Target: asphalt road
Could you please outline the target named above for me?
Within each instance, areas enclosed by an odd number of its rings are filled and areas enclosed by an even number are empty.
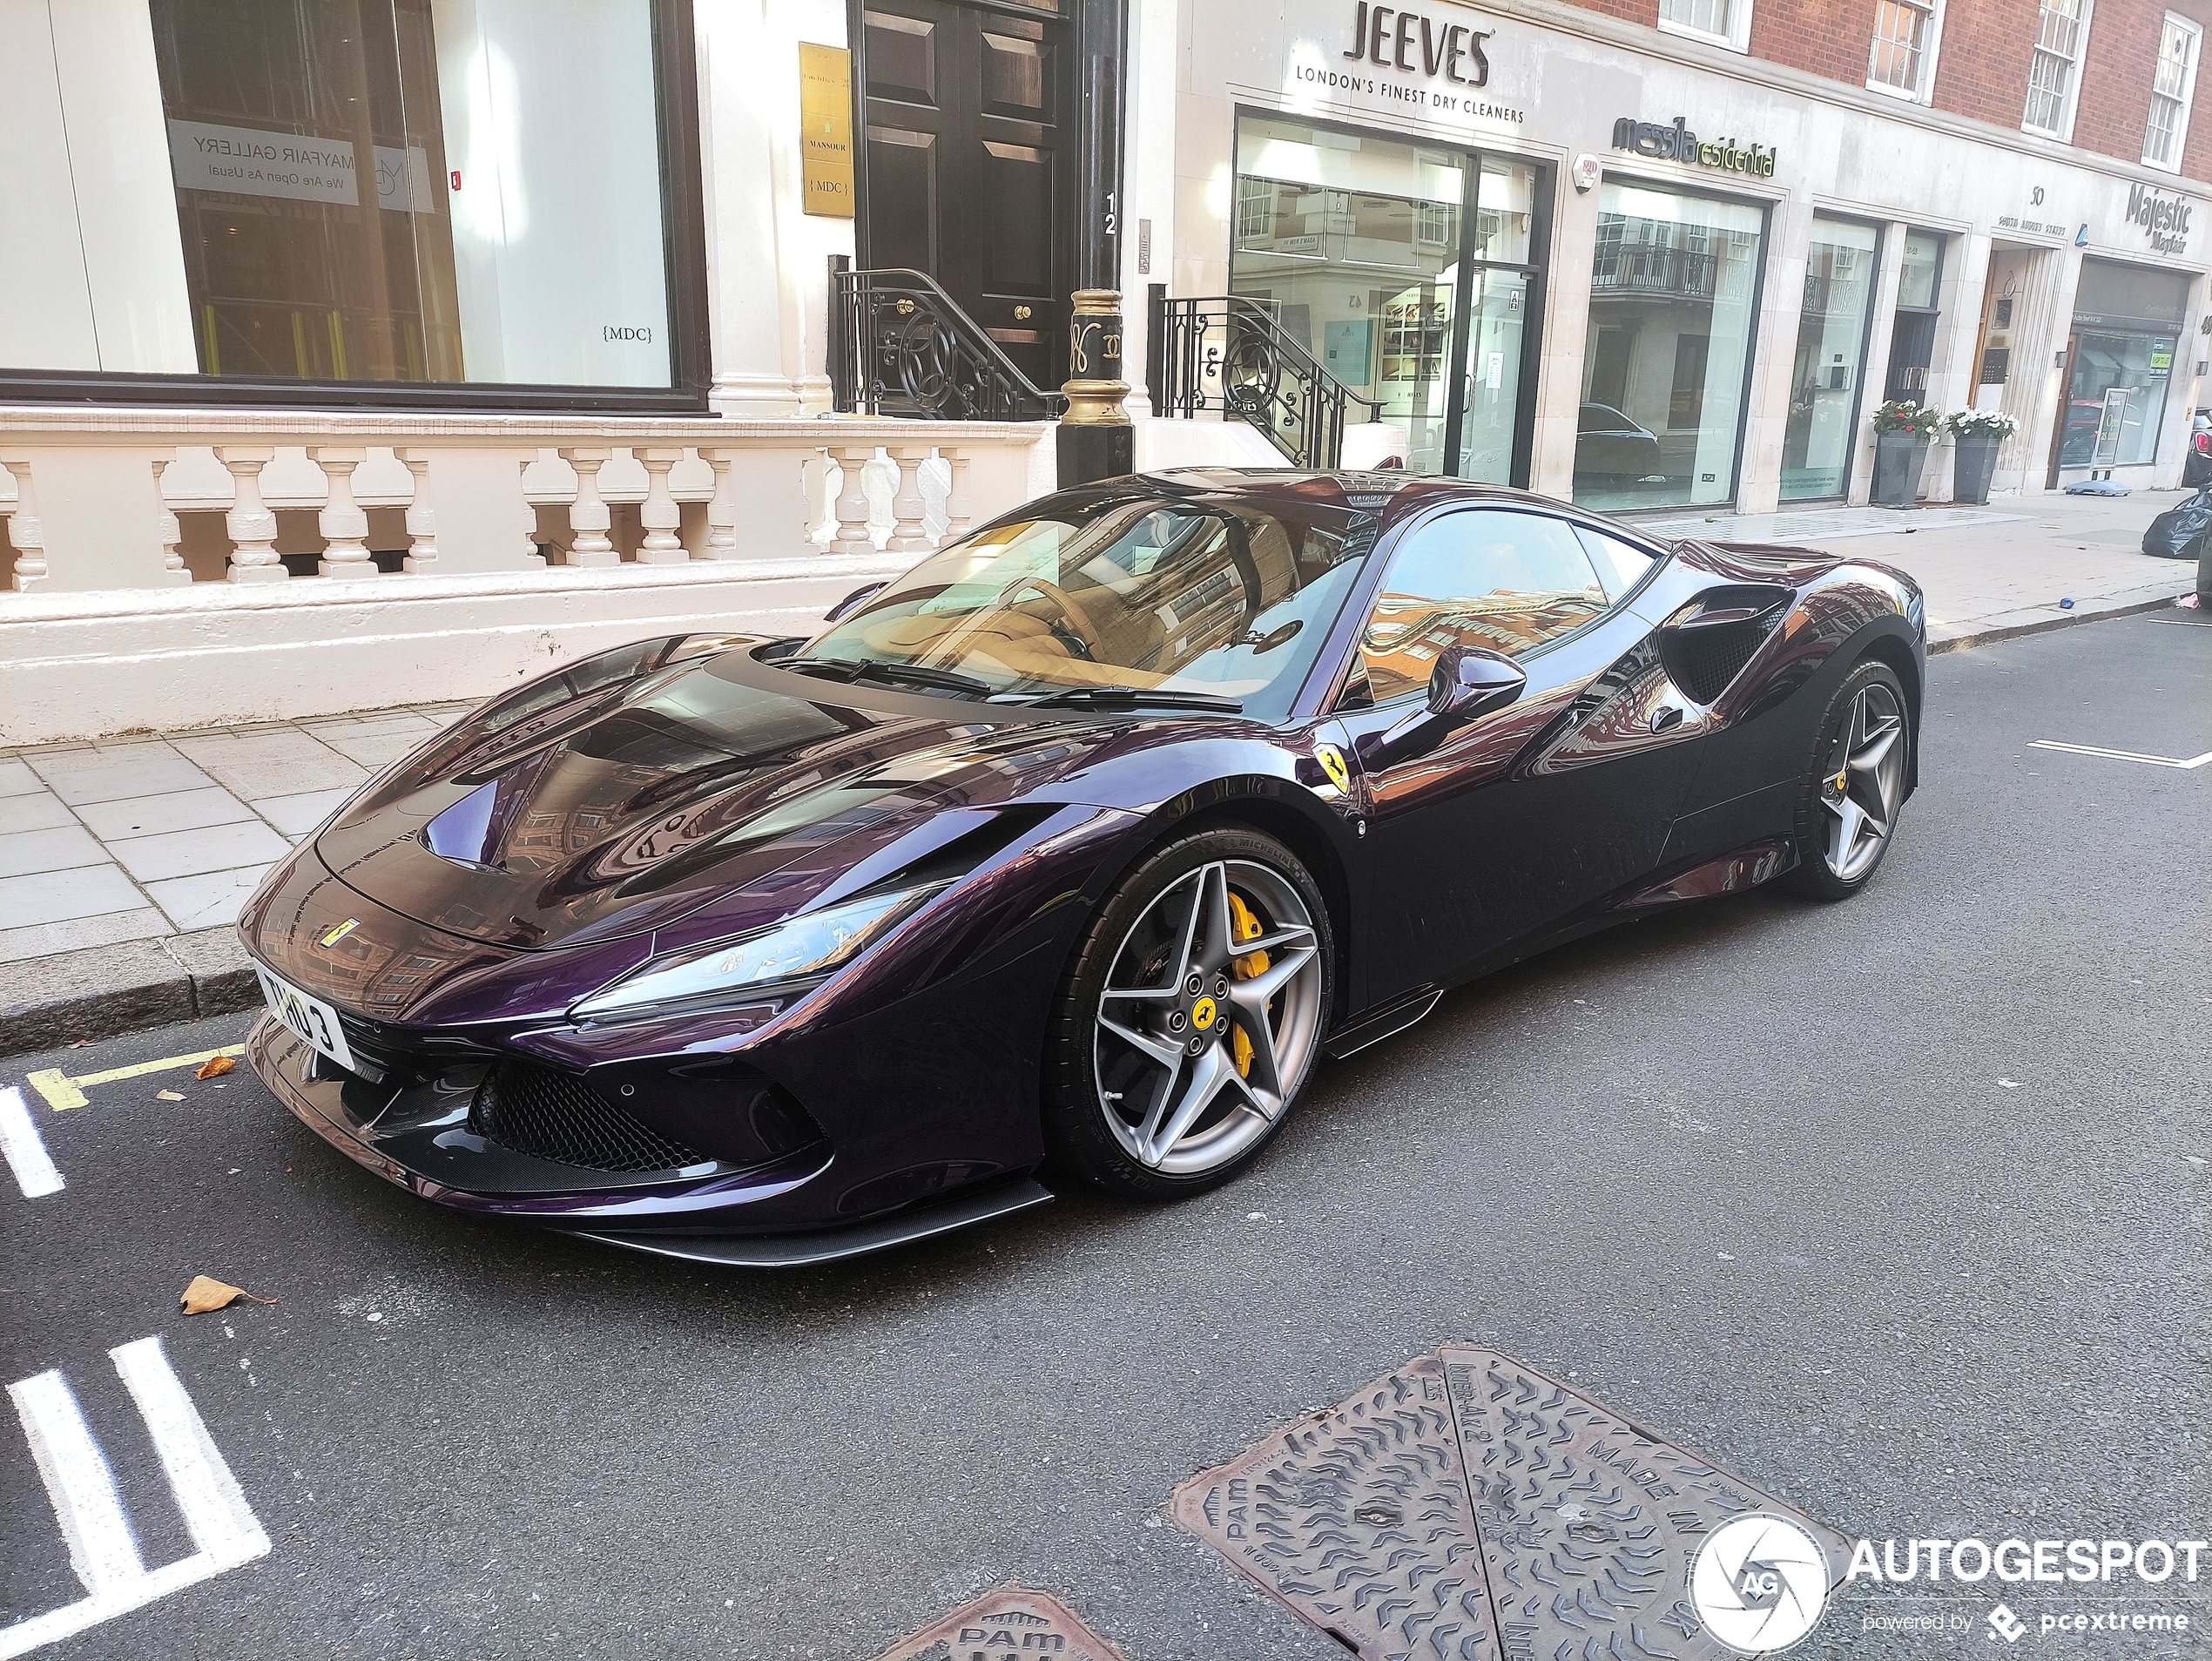
[[[2212,767],[2188,771],[2028,748],[2042,738],[2183,758],[2212,750],[2212,631],[2168,612],[1939,658],[1932,666],[1923,784],[1875,887],[1840,908],[1761,893],[1639,923],[1451,996],[1423,1027],[1325,1073],[1264,1163],[1226,1192],[1164,1212],[1075,1198],[958,1238],[841,1266],[779,1274],[698,1271],[443,1212],[376,1183],[300,1129],[243,1070],[218,1086],[176,1070],[90,1088],[82,1109],[30,1108],[66,1189],[29,1201],[0,1179],[4,1379],[62,1370],[108,1459],[149,1566],[192,1550],[108,1350],[156,1334],[273,1548],[265,1556],[37,1651],[64,1657],[870,1657],[953,1604],[1008,1578],[1060,1593],[1135,1661],[1342,1658],[1163,1519],[1175,1485],[1440,1340],[1474,1341],[1523,1357],[1855,1536],[2205,1537],[2210,1523],[2206,1093],[2212,1062]],[[84,1596],[22,1431],[0,1416],[0,1622],[39,1615]],[[1866,1590],[1851,1590],[1799,1654],[1986,1653],[1991,1588],[1946,1588],[1940,1608],[1973,1617],[1956,1640],[1861,1637]],[[51,1066],[78,1076],[239,1040],[237,1017],[10,1063],[0,1084]],[[281,1300],[187,1320],[175,1299],[198,1272]],[[2212,1626],[2209,1577],[2165,1600]]]

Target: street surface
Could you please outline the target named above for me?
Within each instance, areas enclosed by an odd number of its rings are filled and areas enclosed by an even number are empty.
[[[1222,1193],[1169,1211],[1070,1198],[1009,1222],[874,1259],[790,1274],[698,1270],[442,1212],[372,1179],[293,1121],[244,1070],[204,1083],[180,1067],[84,1086],[85,1105],[58,1111],[24,1079],[43,1070],[78,1078],[239,1043],[246,1016],[171,1028],[0,1066],[64,1187],[33,1198],[0,1179],[1,1381],[62,1374],[107,1465],[148,1574],[227,1542],[206,1574],[32,1652],[44,1658],[870,1657],[954,1605],[1008,1578],[1055,1593],[1135,1661],[1342,1657],[1165,1518],[1175,1485],[1440,1343],[1480,1345],[1522,1358],[1852,1536],[2203,1538],[2211,1511],[2206,1084],[2212,1067],[2212,773],[2031,746],[2037,739],[2182,760],[2212,751],[2212,628],[2167,611],[1941,657],[1932,662],[1922,785],[1876,885],[1840,908],[1764,892],[1631,925],[1450,996],[1425,1025],[1325,1073],[1260,1166]],[[0,1422],[0,1624],[39,1617],[87,1597],[18,1415]],[[1999,1589],[1945,1585],[1930,1608],[1971,1617],[1955,1638],[1861,1635],[1882,1595],[1851,1587],[1797,1655],[1993,1654],[1984,1621]],[[109,1352],[172,1375],[207,1432],[150,1411]],[[177,1294],[199,1273],[280,1301],[184,1319]],[[95,1502],[75,1523],[80,1555],[118,1536]],[[2003,1588],[2026,1618],[2078,1589]],[[2212,1625],[2212,1578],[2165,1600]],[[2084,1637],[2082,1653],[2172,1653]],[[43,1187],[19,1129],[10,1159]],[[219,1465],[246,1511],[223,1511]]]

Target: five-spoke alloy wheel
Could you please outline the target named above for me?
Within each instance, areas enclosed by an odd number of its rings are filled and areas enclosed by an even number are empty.
[[[1913,738],[1903,687],[1889,665],[1871,658],[1854,666],[1831,701],[1814,749],[1811,774],[1797,817],[1799,866],[1792,877],[1799,888],[1825,899],[1844,899],[1858,892],[1871,878],[1886,852],[1905,793]]]
[[[1283,847],[1257,832],[1224,827],[1174,842],[1143,864],[1103,908],[1076,959],[1054,1032],[1054,1077],[1047,1104],[1047,1134],[1057,1160],[1105,1187],[1141,1198],[1170,1198],[1212,1187],[1245,1163],[1283,1120],[1318,1056],[1328,1003],[1332,950],[1325,906],[1310,874]]]

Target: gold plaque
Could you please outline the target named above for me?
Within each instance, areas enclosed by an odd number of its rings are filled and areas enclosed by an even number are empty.
[[[846,49],[801,42],[800,55],[804,212],[809,214],[853,219],[855,210],[850,57]]]

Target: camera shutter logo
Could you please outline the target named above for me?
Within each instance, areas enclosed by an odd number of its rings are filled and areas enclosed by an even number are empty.
[[[1823,1614],[1831,1580],[1826,1558],[1817,1541],[1800,1524],[1780,1516],[1755,1513],[1733,1517],[1713,1531],[1697,1553],[1689,1570],[1689,1597],[1712,1637],[1727,1647],[1748,1654],[1777,1652],[1795,1644],[1812,1630]]]

